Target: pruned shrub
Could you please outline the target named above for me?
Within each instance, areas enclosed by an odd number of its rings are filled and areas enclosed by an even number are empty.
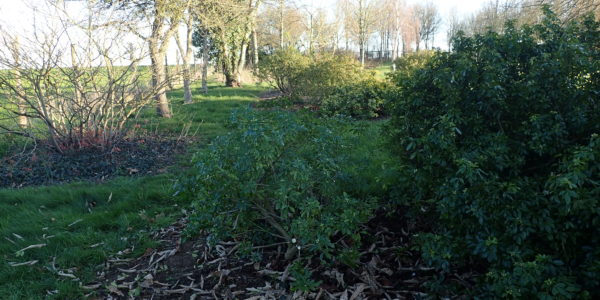
[[[389,128],[391,143],[406,173],[398,187],[404,191],[402,200],[434,225],[433,233],[420,235],[423,259],[446,272],[453,267],[468,267],[483,271],[483,287],[476,292],[491,297],[514,298],[596,298],[600,296],[600,136],[600,109],[599,105],[600,77],[600,25],[592,18],[564,26],[549,12],[541,24],[520,29],[508,25],[504,34],[488,33],[471,37],[460,36],[454,41],[453,52],[437,54],[411,76],[397,78],[398,91]]]
[[[409,78],[413,76],[414,72],[424,67],[435,55],[437,51],[431,50],[424,50],[416,52],[408,53],[394,60],[393,64],[395,65],[395,71],[388,74],[388,77],[395,81],[401,80],[401,78]]]
[[[207,232],[210,243],[230,239],[250,242],[254,245],[287,245],[286,258],[290,259],[299,255],[322,255],[325,259],[332,258],[341,246],[340,241],[346,239],[349,245],[359,245],[359,226],[371,217],[374,204],[372,200],[356,198],[344,192],[341,185],[350,175],[342,168],[348,161],[347,150],[351,145],[335,127],[320,124],[317,120],[304,121],[302,117],[288,112],[273,111],[258,113],[244,110],[233,114],[230,123],[231,133],[216,139],[208,150],[199,153],[194,159],[194,164],[189,174],[180,179],[177,188],[179,194],[193,201],[193,211],[190,217],[189,232]]]
[[[302,96],[306,96],[313,100],[320,101],[326,96],[332,93],[335,88],[361,81],[369,77],[370,73],[362,69],[360,63],[353,57],[338,55],[327,53],[320,53],[312,56],[312,60],[307,69],[304,71],[301,83],[301,90]]]
[[[35,38],[28,39],[26,43],[20,43],[18,38],[13,32],[0,30],[0,70],[0,118],[0,134],[8,133],[23,136],[38,141],[46,142],[56,151],[62,154],[79,150],[98,149],[105,153],[111,151],[126,135],[128,120],[138,114],[168,82],[156,82],[149,88],[140,71],[139,63],[143,58],[144,53],[137,50],[133,45],[122,47],[112,41],[122,37],[123,32],[110,36],[110,43],[97,37],[97,30],[109,30],[103,26],[91,26],[84,36],[75,38],[55,33],[78,29],[76,25],[65,22],[58,22],[59,28],[48,28],[47,32],[40,28],[35,34]]]
[[[260,72],[257,74],[260,79],[270,83],[282,93],[288,96],[299,93],[301,79],[305,71],[308,67],[310,59],[295,49],[291,48],[286,48],[264,57],[259,64],[259,68]]]
[[[386,115],[386,96],[390,85],[386,82],[371,79],[360,82],[336,88],[332,94],[324,98],[322,102],[321,109],[324,114],[329,116],[340,115],[350,116],[356,118],[367,119],[380,117]]]
[[[264,58],[260,63],[258,76],[263,80],[271,83],[286,96],[292,96],[298,98],[303,98],[308,101],[318,102],[324,97],[332,93],[333,89],[340,86],[346,85],[360,81],[368,77],[369,73],[363,70],[359,63],[352,57],[327,53],[321,53],[309,55],[305,55],[295,49],[290,48],[278,51]]]

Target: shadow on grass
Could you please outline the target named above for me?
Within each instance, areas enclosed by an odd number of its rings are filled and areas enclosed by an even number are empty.
[[[209,86],[208,93],[204,94],[199,83],[192,84],[193,104],[183,104],[183,89],[178,89],[166,93],[171,101],[171,108],[173,112],[173,117],[169,119],[159,118],[156,114],[155,108],[152,106],[145,109],[135,121],[150,129],[160,132],[178,135],[184,131],[189,126],[189,133],[195,135],[199,138],[201,143],[205,143],[217,136],[226,133],[224,125],[233,110],[246,107],[256,100],[258,95],[265,90],[265,87],[253,85],[245,86],[241,88],[228,88],[212,82]]]

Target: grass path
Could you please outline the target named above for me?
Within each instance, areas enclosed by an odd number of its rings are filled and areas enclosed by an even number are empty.
[[[124,256],[139,256],[155,244],[149,237],[149,232],[172,222],[179,216],[186,203],[179,203],[171,197],[171,187],[178,171],[151,177],[131,178],[115,178],[103,184],[96,184],[84,182],[44,187],[34,187],[17,190],[0,189],[0,299],[81,299],[85,292],[80,286],[96,277],[106,259],[121,250],[135,246],[135,251]],[[154,109],[150,107],[135,121],[146,127],[164,133],[179,134],[186,125],[198,136],[201,146],[215,137],[226,132],[224,124],[233,109],[243,107],[251,103],[264,88],[256,86],[233,89],[211,85],[208,95],[200,94],[200,87],[195,85],[194,104],[183,105],[182,90],[175,90],[169,93],[175,117],[167,120],[160,119],[154,116]]]

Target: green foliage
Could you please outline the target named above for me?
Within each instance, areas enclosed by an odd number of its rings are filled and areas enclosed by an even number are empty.
[[[288,96],[281,96],[275,98],[264,101],[261,101],[256,104],[256,107],[263,109],[275,109],[273,108],[282,109],[292,109],[296,103],[301,104],[303,103],[296,102],[295,99]]]
[[[430,50],[424,50],[422,51],[409,53],[397,58],[393,63],[397,69],[395,71],[387,74],[393,81],[397,81],[403,78],[411,78],[416,71],[423,68],[426,64],[432,60],[436,53],[436,51]]]
[[[388,89],[390,88],[386,82],[380,81],[374,79],[370,79],[364,81],[336,88],[332,95],[327,96],[322,102],[321,109],[325,115],[343,115],[366,119],[371,118],[375,118],[386,115],[385,106],[385,100]]]
[[[564,264],[561,260],[552,261],[550,257],[546,255],[537,255],[534,260],[523,262],[516,262],[511,272],[494,270],[487,274],[488,277],[492,283],[490,287],[491,292],[504,298],[523,298],[524,296],[533,295],[540,299],[562,299],[589,298],[589,293],[585,292],[580,294],[581,290],[574,277],[563,275],[561,271]]]
[[[304,72],[308,67],[310,62],[310,58],[304,55],[297,50],[292,48],[285,48],[263,58],[259,61],[259,68],[260,72],[257,74],[260,79],[271,83],[280,91],[285,95],[289,96],[299,93],[301,87],[300,82]]]
[[[389,128],[391,143],[401,162],[405,173],[399,183],[405,202],[430,219],[434,219],[434,233],[421,236],[423,258],[445,271],[453,265],[478,265],[490,271],[485,278],[486,290],[496,297],[523,298],[576,298],[599,295],[600,261],[600,109],[598,99],[600,88],[600,37],[599,24],[591,18],[564,26],[550,12],[545,19],[540,25],[518,29],[508,24],[504,34],[488,33],[471,37],[459,36],[454,42],[453,53],[437,53],[421,69],[413,71],[411,76],[391,77],[399,87]]]
[[[250,111],[242,111],[233,114],[231,120],[232,132],[217,139],[207,151],[201,152],[194,158],[194,166],[188,175],[180,179],[178,191],[193,202],[193,212],[190,218],[189,231],[198,233],[202,230],[208,233],[211,242],[227,239],[249,240],[255,245],[265,245],[275,243],[284,243],[289,247],[285,257],[289,259],[296,255],[322,255],[325,259],[332,258],[341,245],[337,244],[341,237],[353,239],[359,245],[359,226],[371,217],[374,204],[371,199],[360,199],[350,196],[340,188],[345,179],[350,177],[342,167],[349,161],[346,153],[350,146],[339,129],[329,123],[325,125],[314,119],[309,122],[292,113],[274,112],[254,113]]]
[[[347,56],[337,55],[329,53],[321,53],[309,55],[305,55],[295,49],[290,48],[277,51],[271,55],[266,57],[260,62],[259,67],[260,73],[257,75],[263,80],[270,82],[278,89],[287,96],[304,97],[311,101],[318,101],[332,92],[334,88],[358,82],[367,78],[370,74],[362,69],[360,65],[354,58]]]
[[[290,285],[291,291],[298,291],[309,292],[317,289],[321,285],[322,281],[316,281],[312,279],[312,272],[306,267],[300,264],[297,260],[290,269],[290,274],[295,280]]]
[[[328,53],[313,54],[312,62],[309,66],[303,73],[301,89],[303,93],[303,96],[307,96],[313,100],[320,100],[331,93],[334,88],[357,82],[373,76],[372,74],[363,70],[360,64],[355,58],[347,56],[336,55]]]

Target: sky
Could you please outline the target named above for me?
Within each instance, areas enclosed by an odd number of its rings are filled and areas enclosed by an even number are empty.
[[[38,3],[42,0],[0,0],[0,25],[5,30],[15,33],[20,33],[30,31],[34,23],[34,15],[31,3]],[[460,16],[467,16],[472,14],[482,7],[488,0],[429,0],[439,7],[442,22],[446,19],[452,9],[456,9]],[[305,6],[317,8],[324,8],[332,15],[336,0],[286,0],[293,2],[299,6]],[[444,48],[446,44],[445,24],[443,23],[441,28],[435,39],[436,47]],[[77,12],[77,6],[82,4],[75,0],[64,0],[76,15]],[[171,42],[169,61],[175,61],[175,44]],[[413,3],[426,2],[417,0],[407,0],[408,3]],[[38,23],[40,17],[38,14]]]
[[[430,2],[434,4],[439,7],[442,15],[443,16],[448,12],[454,7],[458,10],[466,13],[467,14],[473,13],[485,3],[489,1],[485,0],[431,0],[427,1],[419,0],[405,0],[409,3],[423,3]],[[295,0],[295,2],[301,5],[305,5],[315,7],[328,8],[332,8],[335,4],[336,0]],[[0,0],[1,2],[6,0]]]
[[[442,25],[435,37],[435,47],[443,48],[447,48],[446,30],[446,26],[445,22],[450,12],[454,9],[458,15],[459,18],[463,17],[467,17],[473,14],[481,8],[486,3],[490,0],[404,0],[410,4],[426,3],[430,2],[434,4],[439,10],[442,21]],[[309,7],[322,8],[332,13],[337,0],[287,0],[295,3],[300,6],[304,5]]]

